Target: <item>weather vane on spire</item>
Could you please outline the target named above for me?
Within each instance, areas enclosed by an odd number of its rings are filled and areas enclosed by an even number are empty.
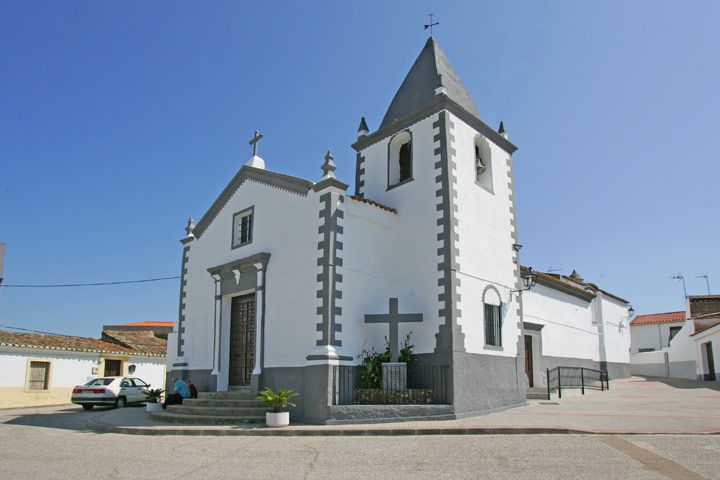
[[[430,31],[430,37],[434,36],[433,35],[433,26],[439,25],[439,22],[434,22],[433,24],[433,13],[429,13],[428,15],[430,20],[429,19],[429,23],[424,25],[424,29],[427,30],[429,27]]]

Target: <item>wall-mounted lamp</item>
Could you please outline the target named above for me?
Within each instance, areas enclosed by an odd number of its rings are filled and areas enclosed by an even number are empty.
[[[521,293],[525,291],[529,290],[535,286],[537,281],[538,275],[536,271],[532,267],[528,267],[527,271],[521,274],[522,276],[522,281],[525,288],[517,290],[511,290],[511,293]]]

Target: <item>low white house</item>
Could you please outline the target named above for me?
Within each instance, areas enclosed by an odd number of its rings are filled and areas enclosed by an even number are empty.
[[[69,404],[72,387],[99,376],[131,375],[142,379],[159,389],[164,385],[166,341],[156,337],[150,332],[112,332],[102,340],[82,337],[11,332],[0,330],[0,408]]]
[[[526,370],[530,387],[542,387],[547,385],[546,371],[558,367],[582,367],[607,371],[611,378],[621,378],[630,376],[629,351],[630,347],[629,316],[630,305],[627,300],[601,289],[597,285],[585,281],[576,271],[569,276],[538,272],[537,285],[523,294],[523,318]]]
[[[715,361],[720,345],[720,308],[720,295],[688,296],[685,311],[638,315],[631,323],[632,342],[631,353],[631,369],[633,374],[646,376],[708,380],[716,380],[718,368]]]

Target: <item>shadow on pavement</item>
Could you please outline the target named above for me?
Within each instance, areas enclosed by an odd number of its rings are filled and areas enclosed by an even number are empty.
[[[80,432],[105,433],[92,429],[88,428],[87,424],[93,417],[111,410],[111,407],[97,407],[91,411],[85,411],[81,407],[70,406],[51,409],[44,409],[40,408],[36,409],[10,410],[0,411],[0,423],[7,425],[16,425],[71,430]],[[138,408],[140,407],[128,407],[127,408]]]
[[[685,389],[708,389],[718,391],[720,391],[720,382],[714,381],[706,381],[698,380],[682,379],[659,377],[638,377],[644,379],[647,381],[654,381],[663,383],[674,388]]]

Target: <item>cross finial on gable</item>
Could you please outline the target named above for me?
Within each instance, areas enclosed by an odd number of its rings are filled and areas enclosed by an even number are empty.
[[[255,130],[254,137],[249,142],[249,144],[253,146],[253,156],[257,156],[258,149],[258,145],[259,141],[263,138],[263,134],[257,130]]]

